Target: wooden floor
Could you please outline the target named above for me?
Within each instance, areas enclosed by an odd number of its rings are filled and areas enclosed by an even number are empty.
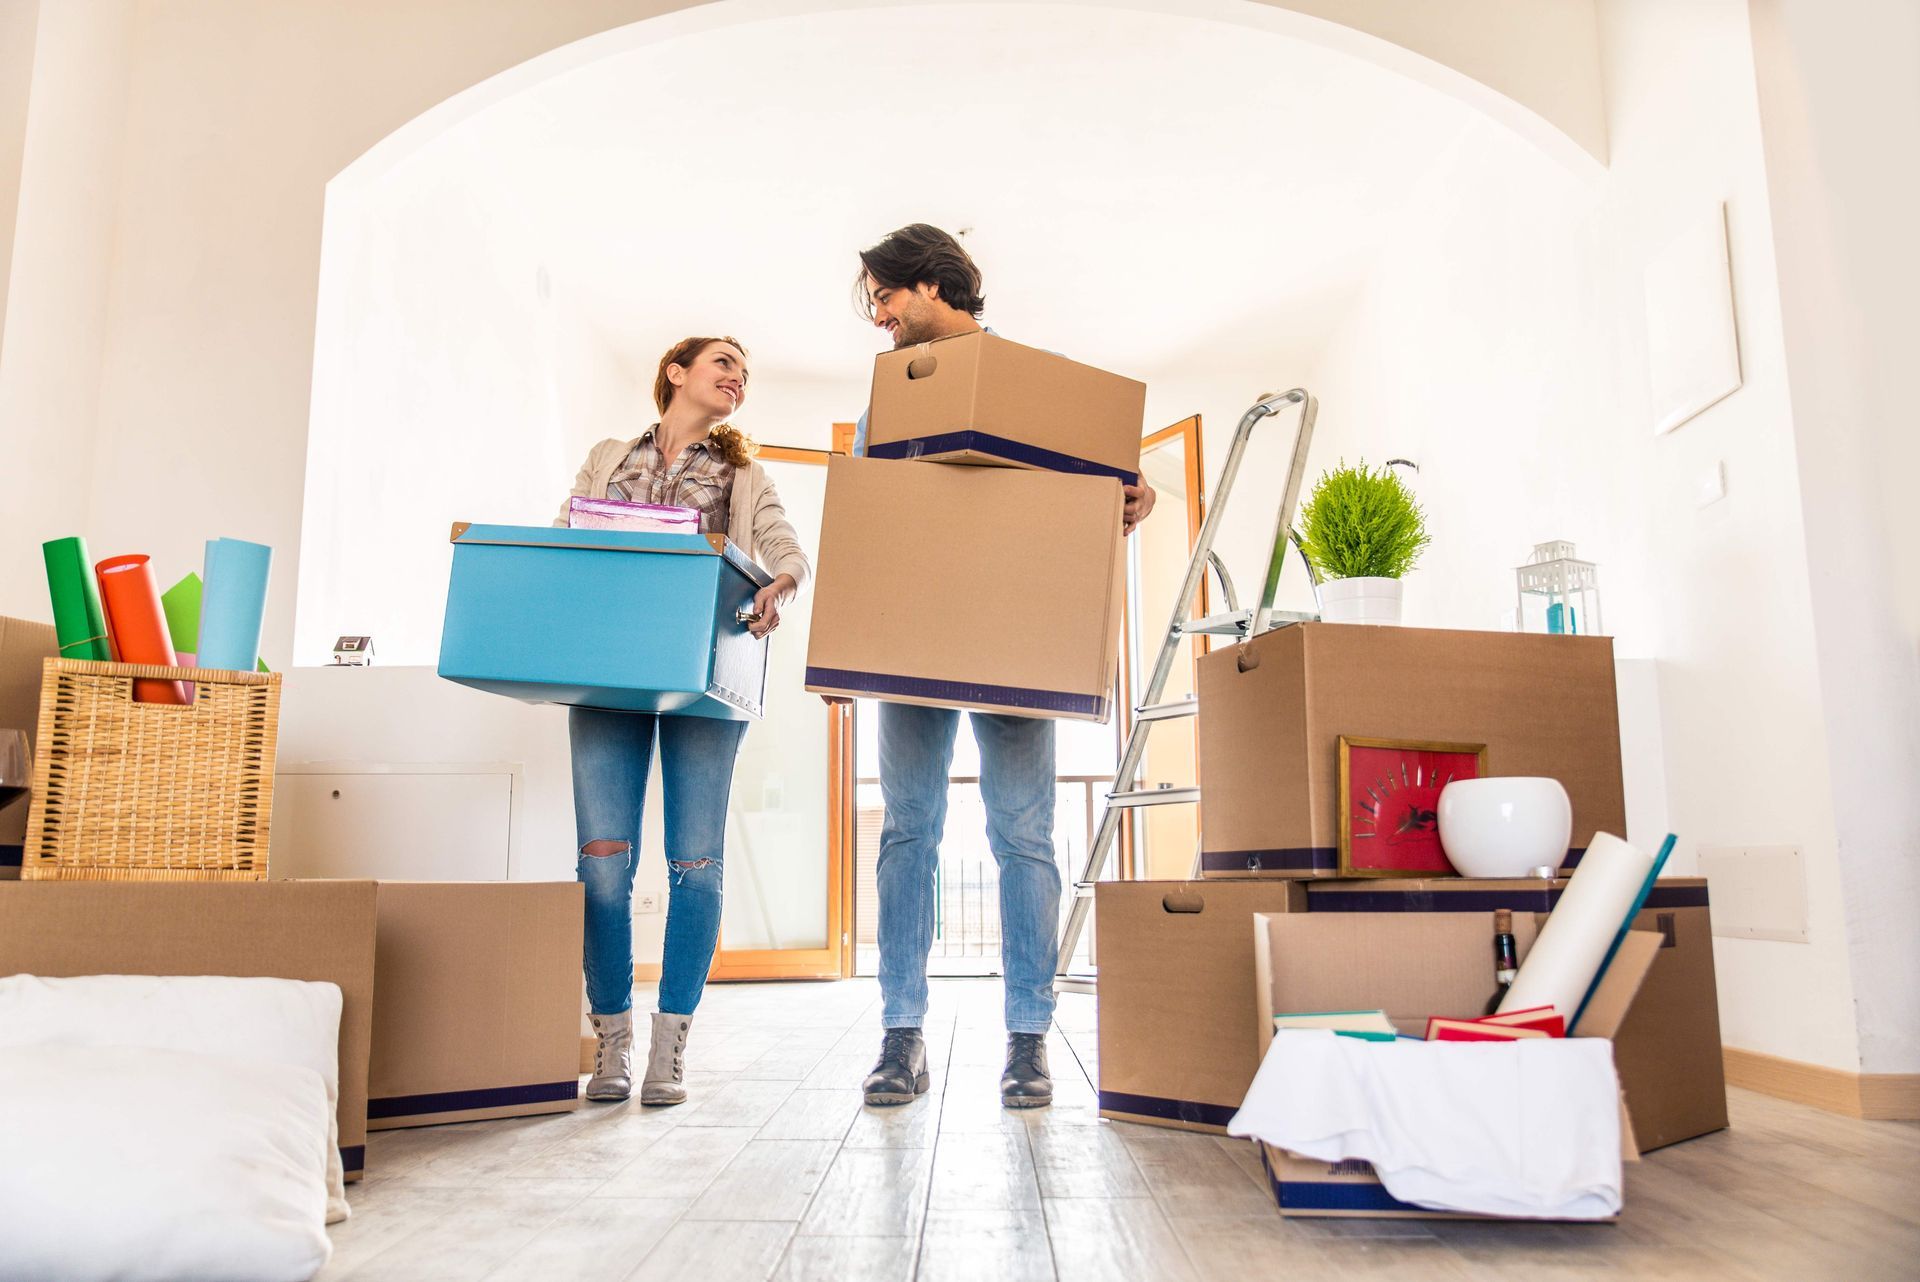
[[[1654,1153],[1631,1171],[1624,1219],[1612,1226],[1282,1219],[1274,1211],[1250,1143],[1098,1120],[1093,998],[1063,995],[1050,1052],[1058,1099],[1052,1109],[1010,1114],[998,1105],[997,1079],[1004,1047],[997,981],[938,981],[928,1029],[934,1092],[906,1108],[863,1109],[857,1087],[878,1052],[877,989],[870,983],[712,986],[688,1044],[691,1102],[673,1110],[587,1104],[573,1114],[377,1133],[369,1141],[367,1180],[351,1187],[352,1220],[337,1227],[325,1279],[597,1279],[824,1282],[1062,1279],[1423,1279],[1699,1278],[1920,1279],[1920,1124],[1862,1123],[1735,1091],[1732,1130]]]

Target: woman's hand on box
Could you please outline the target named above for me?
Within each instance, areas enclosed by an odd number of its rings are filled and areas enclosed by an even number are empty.
[[[1151,512],[1157,497],[1156,492],[1152,486],[1143,481],[1136,485],[1123,485],[1123,491],[1126,501],[1123,511],[1123,535],[1129,535]]]
[[[757,592],[754,599],[753,612],[758,618],[747,628],[755,638],[764,638],[777,628],[780,622],[780,607],[782,602],[791,598],[798,586],[793,576],[784,573],[779,575],[768,585]]]

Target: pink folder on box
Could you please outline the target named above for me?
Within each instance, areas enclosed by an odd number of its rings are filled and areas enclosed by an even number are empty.
[[[684,507],[576,497],[570,498],[568,527],[580,529],[604,529],[683,534],[699,534],[699,513],[694,509]]]

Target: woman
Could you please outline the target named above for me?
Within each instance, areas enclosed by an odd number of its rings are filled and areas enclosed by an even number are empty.
[[[641,808],[657,736],[661,761],[670,883],[662,973],[641,1092],[643,1105],[672,1105],[686,1100],[682,1056],[716,944],[721,916],[723,840],[733,768],[746,723],[706,717],[613,712],[575,707],[569,718],[580,877],[586,888],[584,971],[597,1047],[588,1100],[625,1100],[632,1089],[632,891],[640,843]],[[681,506],[698,510],[702,533],[723,533],[775,578],[755,596],[753,634],[764,637],[779,627],[780,609],[809,578],[809,565],[769,476],[751,456],[756,447],[728,421],[746,397],[748,355],[733,338],[694,337],[676,344],[660,360],[654,393],[661,419],[634,441],[605,440],[593,448],[577,478],[571,495]]]

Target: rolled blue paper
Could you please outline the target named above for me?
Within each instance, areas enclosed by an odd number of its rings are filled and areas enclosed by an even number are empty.
[[[1654,885],[1664,868],[1677,842],[1677,836],[1669,832],[1660,848],[1636,896],[1573,1017],[1566,1025],[1566,1034],[1572,1036],[1598,987],[1644,906]]]
[[[197,664],[200,668],[253,671],[258,655],[272,551],[269,546],[236,539],[222,538],[209,541],[206,546]]]

